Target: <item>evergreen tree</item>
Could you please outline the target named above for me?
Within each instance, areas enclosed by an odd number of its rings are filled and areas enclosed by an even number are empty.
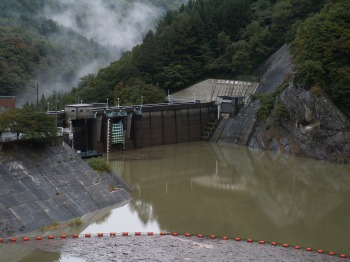
[[[350,11],[350,2],[346,0],[338,0],[328,4],[320,13],[308,18],[305,22],[300,25],[295,39],[292,46],[297,73],[296,76],[296,82],[308,89],[314,87],[320,87],[350,116],[350,26],[349,9]]]

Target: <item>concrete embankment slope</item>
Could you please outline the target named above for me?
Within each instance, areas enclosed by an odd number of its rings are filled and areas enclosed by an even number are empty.
[[[253,132],[254,127],[256,120],[256,113],[257,107],[255,103],[255,106],[249,105],[251,106],[246,106],[241,109],[239,114],[233,118],[222,119],[216,131],[211,140],[211,142],[224,143],[230,143],[242,145],[246,146]]]
[[[130,195],[123,187],[123,183],[116,176],[106,173],[97,174],[69,147],[65,145],[36,149],[30,149],[4,150],[0,151],[0,237],[7,237],[33,231],[40,227],[71,220],[85,215],[102,208],[122,203],[130,199]]]
[[[223,143],[233,143],[247,146],[254,131],[256,120],[256,113],[259,107],[259,103],[255,102],[243,108],[236,117],[222,121],[222,130],[217,130],[213,137],[212,142]],[[285,44],[277,51],[272,55],[257,69],[256,74],[260,76],[261,81],[255,93],[265,94],[274,92],[278,86],[282,84],[286,76],[291,75],[292,69],[291,57],[287,45]]]

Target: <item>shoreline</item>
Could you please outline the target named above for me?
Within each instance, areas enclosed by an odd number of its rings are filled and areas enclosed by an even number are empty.
[[[101,233],[92,235],[87,234],[67,236],[60,238],[36,240],[26,241],[25,244],[46,251],[53,252],[83,259],[87,262],[94,261],[194,261],[275,261],[306,261],[315,262],[322,261],[326,262],[345,261],[349,261],[345,255],[339,254],[330,255],[328,252],[320,253],[320,250],[309,250],[292,246],[287,246],[275,243],[266,243],[262,241],[258,241],[228,238],[224,237],[220,238],[215,236],[180,235],[176,233],[169,234],[161,233],[128,233],[124,232],[119,234],[114,233],[106,234]]]

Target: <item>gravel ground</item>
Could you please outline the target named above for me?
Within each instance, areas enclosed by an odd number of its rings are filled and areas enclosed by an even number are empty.
[[[56,239],[52,240],[46,239],[39,241],[29,241],[28,244],[46,251],[56,252],[82,258],[88,262],[103,261],[201,261],[279,261],[277,262],[285,261],[316,262],[323,261],[327,262],[344,261],[350,261],[346,258],[340,258],[339,255],[331,256],[328,254],[320,254],[315,251],[309,252],[304,249],[298,250],[293,247],[284,247],[280,245],[274,246],[269,243],[263,244],[259,244],[258,242],[250,243],[246,241],[224,240],[218,238],[214,239],[207,237],[199,238],[196,236],[189,237],[168,235],[164,236],[155,235],[151,236],[122,236],[110,237],[105,235],[102,237],[93,236],[86,239],[83,235],[78,238]]]

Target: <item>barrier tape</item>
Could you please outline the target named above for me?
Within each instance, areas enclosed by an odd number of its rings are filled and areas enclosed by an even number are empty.
[[[331,256],[338,256],[341,258],[347,258],[347,255],[340,253],[336,253],[332,251],[325,251],[321,249],[315,249],[315,250],[310,247],[303,247],[296,245],[291,247],[288,243],[267,242],[263,240],[255,241],[251,238],[245,239],[238,237],[230,238],[227,236],[218,237],[215,235],[208,235],[198,234],[196,235],[188,233],[168,232],[161,232],[157,233],[151,232],[136,232],[132,233],[128,232],[123,232],[119,233],[113,232],[108,233],[99,233],[93,234],[89,233],[81,234],[75,234],[69,235],[63,234],[58,236],[52,235],[45,237],[41,236],[16,238],[15,237],[9,238],[0,238],[0,244],[12,243],[27,242],[31,240],[39,241],[47,238],[48,240],[61,239],[67,239],[88,238],[95,237],[102,238],[107,236],[112,237],[123,236],[121,237],[140,236],[172,236],[176,237],[179,236],[183,236],[187,238],[195,236],[200,239],[206,238],[211,239],[220,239],[226,241],[230,239],[237,242],[244,241],[248,243],[257,243],[261,245],[269,244],[272,246],[280,246],[286,248],[292,247],[296,250],[305,250],[308,252],[316,252],[319,254],[327,254]]]

